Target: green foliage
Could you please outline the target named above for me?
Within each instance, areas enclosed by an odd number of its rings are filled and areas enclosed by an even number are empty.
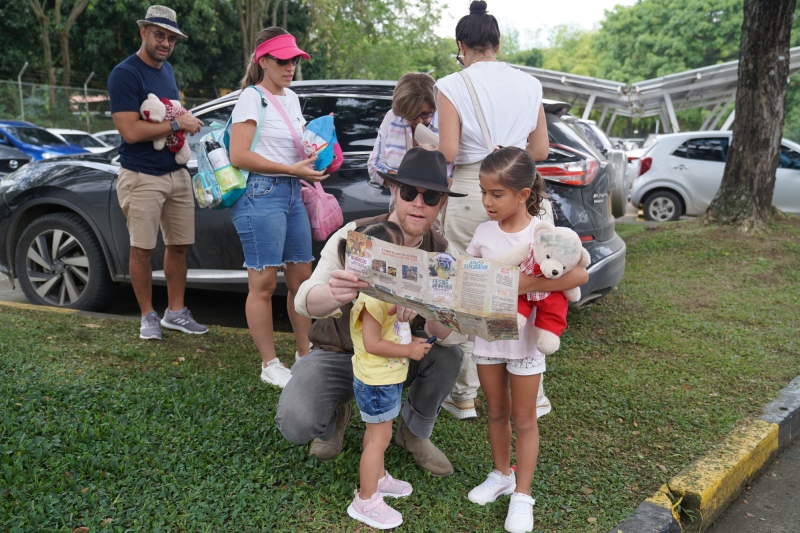
[[[600,77],[626,82],[633,82],[738,59],[739,39],[743,17],[741,0],[643,0],[631,6],[617,6],[606,14],[597,37],[597,49],[604,51],[598,58]]]
[[[550,36],[550,47],[544,51],[543,68],[553,70],[591,77],[598,77],[598,56],[597,33],[593,31],[588,31],[569,25],[557,25]]]
[[[204,337],[166,331],[162,343],[136,339],[138,322],[3,308],[0,345],[0,531],[70,531],[82,525],[94,531],[202,532],[207,531],[366,532],[345,513],[357,482],[363,425],[356,414],[345,434],[344,452],[326,464],[307,456],[307,447],[290,445],[280,436],[273,419],[280,390],[258,381],[259,360],[247,331],[215,327]],[[567,533],[609,530],[694,459],[706,453],[744,419],[756,415],[800,369],[800,283],[796,266],[800,261],[800,218],[790,217],[757,238],[745,238],[733,231],[692,221],[651,226],[620,223],[618,230],[628,246],[625,278],[618,288],[592,307],[571,311],[561,350],[548,358],[545,384],[554,411],[540,420],[541,448],[533,489],[537,531]],[[450,478],[433,478],[417,468],[406,451],[390,444],[385,464],[393,476],[413,483],[413,496],[393,503],[404,514],[404,531],[501,531],[508,499],[482,507],[468,503],[465,495],[491,468],[485,406],[479,402],[480,419],[470,422],[457,421],[442,412],[432,438],[447,454],[457,470]],[[291,334],[276,334],[276,351],[287,362],[295,351]]]

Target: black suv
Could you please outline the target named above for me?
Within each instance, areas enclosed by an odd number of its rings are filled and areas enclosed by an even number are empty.
[[[115,191],[118,167],[114,162],[116,149],[108,153],[60,158],[33,163],[0,181],[0,271],[18,280],[28,299],[33,303],[92,310],[102,309],[113,298],[115,283],[129,281],[128,270],[129,243],[127,228]],[[540,163],[539,170],[546,177],[557,224],[570,227],[579,234],[591,256],[590,280],[582,289],[581,305],[608,293],[622,278],[625,266],[625,244],[615,232],[609,202],[612,165],[584,139],[558,117],[569,109],[569,105],[558,102],[545,103],[551,146],[549,160]],[[394,82],[355,80],[314,81],[293,82],[292,88],[298,95],[307,120],[333,112],[336,118],[337,135],[346,159],[341,168],[323,183],[326,189],[340,201],[346,221],[387,212],[389,191],[369,182],[366,166],[379,126],[390,106]],[[247,287],[241,246],[227,210],[196,209],[196,241],[188,253],[189,286],[245,291]],[[205,122],[206,129],[190,139],[197,142],[214,121],[225,124],[238,97],[238,91],[193,109],[192,113]],[[163,283],[163,244],[160,240],[153,255],[155,280]],[[324,243],[314,242],[314,251],[317,258]]]

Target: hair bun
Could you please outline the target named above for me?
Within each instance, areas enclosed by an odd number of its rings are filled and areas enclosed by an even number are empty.
[[[487,14],[487,2],[480,0],[476,0],[471,3],[469,8],[470,14],[483,15]]]

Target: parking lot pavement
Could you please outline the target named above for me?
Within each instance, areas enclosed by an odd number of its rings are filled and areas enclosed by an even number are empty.
[[[797,505],[797,493],[800,486],[800,441],[795,440],[788,449],[746,488],[744,492],[715,523],[707,533],[797,533],[800,529],[800,509]]]
[[[198,289],[187,289],[185,299],[186,304],[196,319],[202,324],[242,328],[246,328],[247,324],[244,312],[247,293],[213,291]],[[130,284],[122,284],[118,295],[104,313],[122,317],[137,317],[141,314]],[[16,289],[12,289],[11,283],[5,275],[0,274],[0,301],[23,303],[29,303],[17,282]],[[276,331],[291,332],[291,328],[286,311],[285,296],[278,296],[273,299],[273,311]],[[153,300],[155,308],[160,316],[168,304],[166,288],[162,286],[153,286]]]

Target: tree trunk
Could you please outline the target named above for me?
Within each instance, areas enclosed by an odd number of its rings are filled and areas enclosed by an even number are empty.
[[[796,0],[744,0],[744,19],[742,27],[738,71],[738,84],[735,105],[736,118],[734,122],[732,139],[720,189],[706,212],[706,221],[734,225],[743,233],[751,233],[763,230],[769,221],[781,138],[784,123],[786,90],[789,70],[789,50],[791,29]]]
[[[238,14],[242,45],[243,58],[246,66],[255,48],[255,41],[258,33],[262,26],[262,21],[266,19],[269,13],[269,7],[272,0],[236,0],[235,4]]]
[[[49,93],[50,111],[51,115],[54,113],[56,104],[55,99],[55,73],[52,59],[52,55],[49,32],[50,27],[49,18],[45,12],[44,7],[44,3],[40,4],[35,0],[29,0],[29,3],[40,25],[45,67],[48,75]]]
[[[56,14],[56,24],[58,37],[61,48],[62,62],[64,70],[63,74],[62,83],[65,87],[69,87],[71,83],[71,64],[69,44],[69,33],[79,15],[85,10],[88,4],[89,0],[79,0],[73,6],[63,26],[60,23],[60,12]],[[57,2],[56,6],[59,10],[61,5]]]

